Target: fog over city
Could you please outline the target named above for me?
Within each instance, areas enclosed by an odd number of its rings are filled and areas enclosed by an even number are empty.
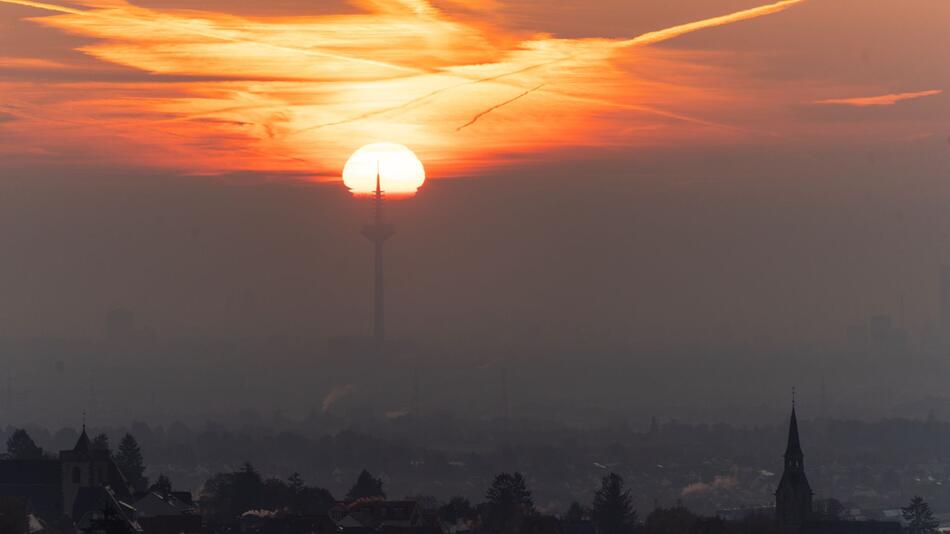
[[[387,244],[387,333],[397,348],[388,355],[355,354],[345,341],[372,331],[372,250],[358,232],[371,213],[371,201],[351,198],[336,185],[154,176],[10,177],[3,185],[3,337],[6,412],[24,422],[74,426],[82,409],[105,424],[146,415],[167,422],[247,411],[303,416],[322,407],[333,389],[352,384],[347,401],[384,413],[410,409],[417,383],[424,410],[490,417],[501,416],[503,376],[508,375],[510,414],[576,422],[620,418],[642,427],[652,414],[698,422],[774,422],[796,385],[803,405],[815,416],[860,417],[949,415],[944,383],[950,317],[946,204],[950,196],[939,167],[950,160],[950,148],[929,147],[937,160],[925,165],[912,159],[925,145],[905,154],[870,152],[839,161],[795,165],[723,155],[669,163],[670,171],[651,161],[581,161],[570,166],[528,165],[505,177],[476,177],[430,182],[424,194],[385,206],[397,233]]]

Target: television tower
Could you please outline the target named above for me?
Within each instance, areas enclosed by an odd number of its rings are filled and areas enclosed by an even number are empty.
[[[384,311],[383,243],[395,233],[393,225],[384,223],[382,217],[383,196],[381,186],[379,164],[377,163],[376,187],[374,198],[374,218],[372,223],[364,226],[362,233],[366,238],[374,244],[374,330],[373,335],[376,342],[380,344],[385,340]]]

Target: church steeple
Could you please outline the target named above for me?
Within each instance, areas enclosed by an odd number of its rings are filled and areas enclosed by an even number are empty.
[[[793,392],[793,399],[788,432],[787,443],[784,458],[784,470],[775,494],[776,500],[776,516],[779,526],[788,529],[800,528],[808,519],[811,514],[813,494],[804,471],[804,456],[801,446]]]
[[[73,452],[79,453],[88,454],[91,449],[91,443],[87,433],[85,423],[83,425],[82,431],[76,444],[73,449]]]
[[[795,407],[793,403],[790,419],[786,450],[784,455],[785,465],[785,470],[797,470],[803,472],[804,468],[803,461],[804,456],[801,448]]]

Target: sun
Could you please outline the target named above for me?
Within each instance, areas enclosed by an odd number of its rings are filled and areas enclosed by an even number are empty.
[[[420,160],[410,149],[401,144],[386,142],[367,144],[355,151],[345,163],[342,173],[343,182],[353,194],[359,196],[372,194],[376,188],[376,176],[379,171],[381,190],[389,196],[413,196],[425,181],[425,170]]]

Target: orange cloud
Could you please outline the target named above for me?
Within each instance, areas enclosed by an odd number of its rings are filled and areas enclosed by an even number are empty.
[[[680,492],[680,496],[685,497],[694,494],[699,494],[706,493],[717,490],[726,490],[735,488],[738,484],[737,474],[733,473],[725,476],[721,475],[716,475],[711,483],[699,482],[692,483],[684,487]]]
[[[875,96],[842,98],[818,100],[813,103],[817,104],[834,105],[841,105],[861,107],[878,106],[890,106],[902,101],[941,94],[944,91],[937,89],[915,92],[895,93]]]
[[[492,26],[453,19],[425,0],[362,0],[363,13],[300,17],[252,18],[209,12],[148,9],[119,0],[88,1],[82,9],[26,0],[0,0],[56,13],[31,20],[94,41],[79,50],[102,61],[153,76],[139,81],[66,83],[40,88],[29,82],[0,82],[0,95],[19,104],[31,121],[19,121],[17,134],[24,145],[59,143],[75,151],[97,153],[105,146],[138,164],[188,169],[199,174],[234,171],[288,172],[335,176],[350,153],[363,144],[384,140],[409,145],[425,162],[433,176],[504,162],[510,155],[532,153],[563,146],[660,143],[690,135],[717,141],[744,134],[743,129],[703,117],[703,106],[716,98],[706,88],[638,78],[618,65],[618,59],[635,59],[640,66],[671,61],[641,48],[689,33],[777,13],[805,1],[787,0],[623,39],[556,39],[545,35],[525,36]],[[124,141],[126,150],[115,151],[115,140]]]

